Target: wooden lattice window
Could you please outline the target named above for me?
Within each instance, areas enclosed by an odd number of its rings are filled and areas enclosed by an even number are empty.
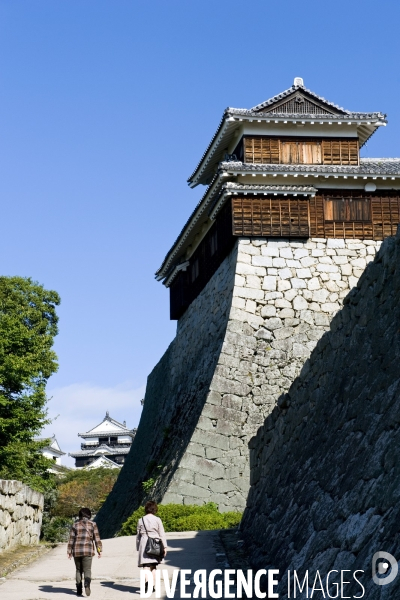
[[[309,237],[310,232],[309,199],[277,197],[269,198],[236,198],[232,198],[233,232],[234,236],[247,236],[256,237],[260,236],[287,237]]]
[[[244,162],[259,164],[317,164],[340,165],[359,165],[359,145],[357,139],[334,139],[328,140],[305,138],[269,138],[261,136],[257,137],[243,137]]]
[[[331,221],[345,222],[354,221],[371,221],[371,203],[369,198],[329,198],[325,199],[324,207],[325,221]]]
[[[279,140],[275,138],[266,138],[258,137],[256,138],[244,138],[244,162],[248,163],[265,164],[279,164],[280,160],[280,155]]]
[[[333,139],[331,140],[322,140],[322,154],[323,164],[352,165],[359,165],[359,149],[358,140],[337,140]]]

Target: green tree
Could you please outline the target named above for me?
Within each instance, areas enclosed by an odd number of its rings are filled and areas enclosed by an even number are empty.
[[[27,278],[2,276],[0,280],[0,478],[20,480],[38,489],[45,489],[49,481],[50,477],[46,470],[50,463],[39,451],[45,444],[34,439],[48,422],[46,406],[47,399],[45,389],[48,378],[58,369],[57,357],[52,348],[54,336],[58,333],[56,307],[60,302],[59,295],[54,291],[45,290],[42,285]]]
[[[59,517],[77,517],[80,508],[84,507],[88,507],[93,513],[97,513],[112,489],[120,471],[118,468],[98,468],[89,470],[77,470],[67,474],[63,479],[58,482],[58,497],[52,512],[53,515]]]

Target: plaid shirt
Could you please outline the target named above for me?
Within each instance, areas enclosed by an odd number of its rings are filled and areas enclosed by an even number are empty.
[[[102,544],[97,525],[92,521],[85,518],[75,522],[70,531],[70,535],[67,550],[67,554],[71,554],[75,557],[88,556],[95,556],[94,543],[99,554],[102,550]]]

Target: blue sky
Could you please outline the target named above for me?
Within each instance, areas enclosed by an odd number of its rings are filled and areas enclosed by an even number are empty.
[[[147,376],[174,337],[175,323],[169,321],[168,293],[153,275],[204,189],[189,189],[186,180],[196,165],[227,106],[250,107],[291,86],[294,76],[304,77],[306,87],[351,110],[388,112],[389,125],[379,130],[363,151],[363,156],[399,156],[399,3],[362,1],[326,3],[288,0],[284,2],[221,0],[185,1],[83,0],[0,0],[0,167],[1,221],[0,250],[2,274],[29,276],[61,294],[60,331],[55,347],[60,360],[60,371],[49,381],[50,415],[60,415],[47,431],[56,433],[64,450],[70,451],[78,445],[77,433],[97,424],[108,409],[113,417],[137,426]]]

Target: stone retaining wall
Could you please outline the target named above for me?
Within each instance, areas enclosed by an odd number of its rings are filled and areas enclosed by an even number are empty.
[[[116,485],[97,520],[106,535],[114,534],[123,521],[145,498],[142,487],[144,481],[155,482],[149,494],[162,502],[193,503],[217,502],[220,510],[244,510],[249,486],[249,461],[248,442],[275,406],[281,394],[287,391],[349,292],[356,283],[367,263],[374,258],[379,242],[369,241],[309,239],[305,241],[240,239],[232,252],[178,322],[176,338],[148,379],[143,415],[132,448]]]
[[[0,552],[12,547],[19,545],[33,545],[39,543],[42,518],[43,506],[44,499],[42,494],[33,490],[27,486],[18,481],[0,479]]]
[[[275,406],[280,395],[288,389],[324,332],[328,329],[332,316],[340,309],[343,299],[357,282],[365,267],[374,257],[380,242],[336,239],[313,239],[305,242],[254,240],[241,239],[238,243],[238,251],[235,269],[235,283],[224,342],[210,385],[210,391],[190,442],[162,502],[193,503],[216,502],[221,510],[244,510],[250,484],[249,475],[248,441]]]
[[[399,522],[400,518],[400,238],[399,233],[396,238],[387,238],[374,262],[370,263],[332,321],[328,332],[323,335],[287,393],[280,396],[278,404],[251,442],[251,488],[241,530],[254,568],[277,568],[281,572],[280,598],[288,598],[285,573],[297,569],[302,580],[307,569],[312,583],[318,569],[323,580],[330,570],[348,569],[349,583],[345,588],[345,597],[359,597],[362,591],[350,573],[358,569],[364,571],[359,577],[366,590],[365,597],[371,600],[400,597],[400,576],[392,584],[381,587],[371,581],[372,556],[377,551],[387,551],[400,560]],[[310,596],[297,591],[297,597],[302,599]]]

